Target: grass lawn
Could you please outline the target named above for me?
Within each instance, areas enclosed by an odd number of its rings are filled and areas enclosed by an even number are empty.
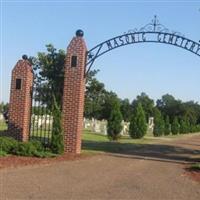
[[[196,163],[196,164],[191,165],[190,169],[195,170],[196,170],[200,171],[200,163]]]
[[[87,153],[108,152],[116,152],[128,151],[128,149],[132,149],[135,145],[143,147],[144,144],[149,144],[153,143],[154,139],[152,138],[147,138],[145,137],[141,139],[132,139],[128,136],[123,136],[117,141],[109,141],[108,137],[106,135],[102,135],[94,133],[93,133],[90,131],[84,130],[82,137],[82,149],[83,153]]]
[[[0,131],[8,130],[7,129],[7,125],[4,121],[0,121]]]
[[[161,141],[167,140],[169,141],[173,141],[174,139],[191,137],[191,136],[200,134],[200,133],[185,134],[173,135],[158,137],[153,137],[153,135],[151,135],[147,134],[144,138],[140,139],[132,139],[128,136],[123,136],[117,141],[109,141],[108,137],[106,135],[96,134],[98,133],[93,133],[90,131],[84,130],[83,134],[82,135],[82,152],[85,153],[99,153],[108,152],[117,153],[130,152],[135,148],[139,149],[149,145],[155,143],[160,140]]]

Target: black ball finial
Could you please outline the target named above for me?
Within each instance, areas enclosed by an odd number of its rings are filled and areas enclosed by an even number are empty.
[[[22,58],[23,60],[27,60],[28,58],[28,56],[27,55],[23,55]]]
[[[83,30],[80,30],[80,29],[76,31],[76,36],[79,37],[83,37],[84,35],[84,34]]]

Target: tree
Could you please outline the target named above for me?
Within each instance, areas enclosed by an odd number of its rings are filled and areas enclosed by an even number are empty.
[[[127,122],[130,121],[131,115],[131,107],[130,103],[128,99],[123,99],[125,100],[121,100],[120,104],[120,108],[123,118],[123,120]]]
[[[102,106],[101,115],[101,119],[109,120],[112,110],[113,106],[113,103],[114,105],[117,101],[119,104],[120,107],[120,100],[117,95],[118,94],[113,93],[115,92],[109,91],[111,92],[106,91],[105,94]]]
[[[169,116],[166,116],[165,120],[165,124],[164,135],[170,135],[171,131],[171,125],[169,120]]]
[[[171,130],[173,135],[177,135],[179,132],[179,128],[180,126],[178,122],[178,118],[176,116],[173,120]]]
[[[88,118],[102,119],[102,113],[103,105],[105,101],[106,91],[103,83],[100,82],[94,77],[98,71],[96,70],[94,71],[90,71],[87,78],[86,88],[85,97],[85,105],[84,116]]]
[[[8,103],[1,102],[0,105],[0,113],[4,113],[4,112],[8,111],[8,105],[9,107]]]
[[[165,128],[165,124],[162,116],[161,113],[158,108],[155,107],[154,110],[154,128],[153,133],[155,137],[162,136],[164,133]]]
[[[185,119],[181,119],[180,122],[180,133],[182,134],[187,133],[188,129],[187,124]]]
[[[65,55],[65,51],[60,49],[61,50],[57,50],[52,44],[48,44],[47,46],[46,44],[47,52],[39,52],[37,56],[38,57],[30,57],[29,59],[33,66],[34,74],[35,74],[35,78],[34,82],[35,82],[37,86],[38,98],[40,98],[43,102],[45,104],[49,107],[51,107],[53,103],[53,95],[56,99],[56,101],[60,108],[62,104],[63,89],[64,83],[64,73]]]
[[[191,127],[190,123],[189,118],[186,117],[186,133],[190,133],[191,129]]]
[[[136,101],[135,99],[132,103],[133,111],[136,108],[138,103],[141,103],[143,109],[145,113],[145,117],[147,122],[149,119],[149,117],[153,116],[153,113],[154,101],[151,99],[149,97],[146,93],[142,92],[141,94],[137,96]]]
[[[119,138],[121,130],[122,130],[122,126],[121,124],[123,117],[122,119],[122,115],[120,111],[120,105],[118,101],[114,101],[116,102],[113,102],[112,106],[112,110],[109,118],[107,126],[108,138],[111,140],[117,140]]]
[[[145,113],[142,107],[141,103],[138,103],[135,110],[134,110],[133,114],[131,118],[129,129],[129,134],[131,138],[136,139],[142,138],[146,133],[147,131],[147,125],[145,115]]]
[[[63,131],[61,121],[61,110],[56,100],[55,96],[53,96],[54,103],[53,106],[53,110],[52,115],[53,113],[53,119],[52,134],[51,145],[50,147],[53,153],[60,154],[62,154],[64,151],[64,146],[63,135]]]

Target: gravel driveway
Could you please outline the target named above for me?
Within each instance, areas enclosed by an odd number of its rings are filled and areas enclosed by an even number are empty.
[[[4,169],[0,171],[0,199],[5,200],[9,199],[16,200],[34,199],[35,200],[58,200],[73,199],[77,200],[104,199],[114,199],[153,200],[200,200],[200,184],[187,177],[184,170],[188,163],[198,158],[200,154],[200,136],[193,136],[185,139],[181,139],[173,141],[159,141],[155,144],[147,145],[142,148],[138,149],[133,148],[133,150],[126,153],[119,154],[110,153],[94,156],[81,160],[63,162],[55,163],[50,165],[21,167],[16,169]]]

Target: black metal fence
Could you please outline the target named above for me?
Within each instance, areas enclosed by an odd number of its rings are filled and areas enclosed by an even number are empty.
[[[52,135],[53,118],[52,111],[52,95],[50,90],[49,90],[38,86],[33,88],[32,95],[32,107],[31,120],[30,135],[30,139],[35,139],[40,141],[46,145],[48,146],[50,144]]]

